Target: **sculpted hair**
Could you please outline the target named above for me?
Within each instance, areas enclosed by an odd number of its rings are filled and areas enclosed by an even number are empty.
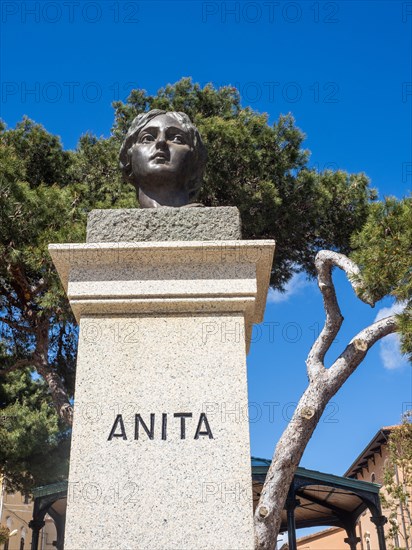
[[[191,121],[187,114],[182,112],[168,111],[158,109],[154,109],[146,113],[142,113],[136,116],[131,125],[121,147],[119,155],[120,167],[122,171],[124,179],[138,186],[139,184],[132,171],[131,160],[131,149],[137,141],[140,132],[148,123],[152,119],[160,115],[167,115],[176,120],[184,129],[189,134],[190,140],[190,144],[194,153],[192,161],[192,175],[188,183],[188,188],[190,200],[194,198],[198,192],[203,182],[203,175],[207,159],[207,152],[196,127]]]

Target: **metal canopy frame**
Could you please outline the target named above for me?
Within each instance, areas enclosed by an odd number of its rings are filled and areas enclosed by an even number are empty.
[[[319,526],[331,526],[344,528],[347,533],[345,541],[349,546],[351,550],[356,550],[356,546],[360,539],[356,535],[356,524],[360,515],[368,508],[371,513],[371,520],[376,526],[379,544],[379,550],[386,550],[386,546],[383,527],[387,520],[382,514],[379,495],[380,485],[316,471],[298,467],[289,490],[280,528],[281,532],[288,532],[289,550],[296,550],[296,528]],[[254,496],[254,506],[256,506],[270,464],[269,460],[252,457],[252,473]]]
[[[60,501],[67,501],[68,484],[67,480],[62,482],[40,487],[33,490],[34,503],[33,514],[33,518],[28,525],[33,530],[32,539],[31,550],[38,550],[39,535],[41,530],[45,524],[44,517],[48,513],[55,523],[57,534],[57,539],[55,543],[57,550],[63,550],[64,546],[65,513],[60,513],[54,506]]]

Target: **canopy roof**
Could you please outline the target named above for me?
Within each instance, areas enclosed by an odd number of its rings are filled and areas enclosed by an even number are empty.
[[[300,502],[295,511],[296,528],[328,525],[343,527],[356,520],[363,511],[368,508],[374,508],[379,500],[379,492],[380,486],[376,484],[319,472],[298,467],[295,474],[290,493],[294,493],[294,497]],[[270,464],[269,460],[252,457],[253,502],[256,507],[260,494]],[[287,513],[285,509],[282,516],[281,531],[287,531]]]

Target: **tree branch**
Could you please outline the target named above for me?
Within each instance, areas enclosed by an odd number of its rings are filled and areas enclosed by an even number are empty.
[[[366,293],[362,292],[362,287],[359,268],[354,262],[344,255],[336,252],[326,250],[318,251],[315,261],[315,265],[318,276],[318,285],[322,294],[324,307],[326,315],[325,323],[321,332],[310,350],[306,363],[309,381],[325,370],[324,365],[324,358],[339,331],[343,321],[343,317],[337,299],[334,284],[332,278],[332,269],[336,266],[343,270],[346,274],[351,285],[358,297],[363,301],[373,306]]]
[[[32,286],[32,293],[35,295],[39,294],[42,291],[47,287],[47,281],[43,278],[39,279],[39,280],[37,284]]]
[[[12,281],[18,284],[25,294],[29,294],[30,298],[25,299],[30,299],[35,287],[32,286],[28,281],[22,265],[17,263],[10,264],[10,262],[7,267],[7,270],[10,274],[12,278]]]
[[[56,410],[59,416],[71,427],[73,420],[73,408],[68,395],[61,378],[57,371],[50,366],[48,357],[49,339],[49,334],[50,322],[48,317],[38,321],[37,333],[36,350],[34,354],[37,360],[36,365],[37,371],[45,380],[49,387]]]
[[[4,323],[8,325],[11,328],[19,331],[23,331],[29,333],[34,333],[34,329],[29,327],[25,326],[22,324],[15,322],[8,318],[4,317],[0,317],[0,323]]]
[[[338,385],[340,387],[354,371],[362,361],[371,347],[380,339],[396,331],[397,327],[397,323],[396,316],[389,316],[378,321],[367,327],[358,333],[349,343],[342,353],[327,371],[328,384],[332,386]]]
[[[73,421],[73,407],[69,399],[68,395],[61,378],[57,372],[48,365],[39,365],[37,368],[38,373],[42,376],[48,385],[51,393],[54,405],[59,416],[67,425],[71,426]]]
[[[14,307],[18,309],[21,309],[21,303],[13,297],[12,291],[8,290],[4,284],[0,286],[0,293],[2,296],[6,296],[7,299],[10,304]],[[2,306],[5,307],[5,306],[6,305]]]
[[[21,359],[15,362],[14,364],[9,367],[0,369],[0,375],[4,375],[22,368],[30,366],[35,366],[35,359],[31,358],[27,358],[25,359]]]

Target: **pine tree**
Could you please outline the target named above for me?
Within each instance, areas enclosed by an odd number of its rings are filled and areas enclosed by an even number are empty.
[[[275,238],[277,243],[276,260],[273,266],[271,284],[281,289],[295,271],[302,270],[315,275],[314,258],[317,251],[323,248],[337,250],[346,254],[351,251],[350,236],[361,228],[367,215],[369,203],[376,198],[376,192],[369,187],[369,181],[365,174],[349,174],[343,171],[326,171],[319,173],[308,168],[309,152],[302,147],[305,136],[297,126],[291,114],[281,116],[271,127],[268,123],[268,116],[241,106],[239,93],[236,88],[228,86],[215,90],[211,84],[202,88],[187,78],[159,90],[156,96],[150,96],[143,90],[133,90],[126,103],[114,102],[116,112],[113,134],[120,144],[135,115],[153,108],[186,112],[197,126],[208,150],[208,161],[203,189],[198,200],[207,206],[237,206],[241,214],[244,239]]]
[[[230,86],[216,90],[210,84],[202,88],[187,78],[161,89],[155,97],[134,89],[126,103],[117,102],[112,136],[108,140],[87,135],[81,137],[76,151],[64,151],[58,138],[26,118],[13,129],[0,128],[0,326],[3,345],[0,361],[1,383],[19,385],[19,375],[28,377],[40,376],[46,385],[48,403],[52,402],[59,419],[71,425],[77,339],[77,327],[46,247],[49,243],[84,242],[87,214],[92,208],[124,208],[138,206],[133,187],[121,180],[117,157],[121,142],[134,116],[151,108],[186,111],[198,127],[208,149],[209,160],[199,200],[207,206],[236,205],[241,211],[244,239],[276,238],[277,252],[270,283],[280,290],[295,272],[302,270],[311,275],[319,273],[314,259],[318,251],[326,248],[338,253],[348,254],[355,248],[366,282],[365,291],[381,296],[393,292],[399,300],[410,301],[410,280],[404,269],[410,255],[410,228],[404,227],[410,219],[410,204],[394,201],[391,208],[380,203],[373,206],[376,195],[365,174],[349,174],[341,170],[318,172],[308,167],[309,152],[303,148],[304,135],[296,125],[291,115],[281,115],[273,125],[268,125],[268,116],[241,106],[238,90]],[[29,423],[38,413],[53,446],[66,432],[35,400],[33,411],[27,414]],[[22,458],[36,451],[34,446],[26,452],[17,445],[15,454],[16,476],[20,465],[23,478],[28,471],[34,480],[36,475]],[[397,325],[404,329],[403,345],[406,351],[411,349],[410,318],[406,312]],[[387,240],[389,259],[379,248],[383,238]],[[5,410],[13,406],[9,398],[0,407]],[[17,436],[20,424],[15,424],[10,431]],[[386,212],[394,212],[388,227]],[[11,439],[5,438],[5,445],[11,445]]]
[[[7,490],[28,493],[33,486],[45,484],[67,478],[68,472],[68,460],[70,440],[70,433],[59,418],[54,407],[47,386],[39,377],[36,381],[28,368],[10,373],[4,377],[0,386],[0,474],[5,476]]]
[[[402,350],[412,362],[412,219],[412,201],[410,197],[399,200],[388,196],[384,201],[370,205],[368,217],[362,230],[353,235],[352,244],[354,250],[352,257],[361,268],[365,288],[374,301],[378,301],[389,294],[404,307],[403,312],[397,316],[402,345]]]

